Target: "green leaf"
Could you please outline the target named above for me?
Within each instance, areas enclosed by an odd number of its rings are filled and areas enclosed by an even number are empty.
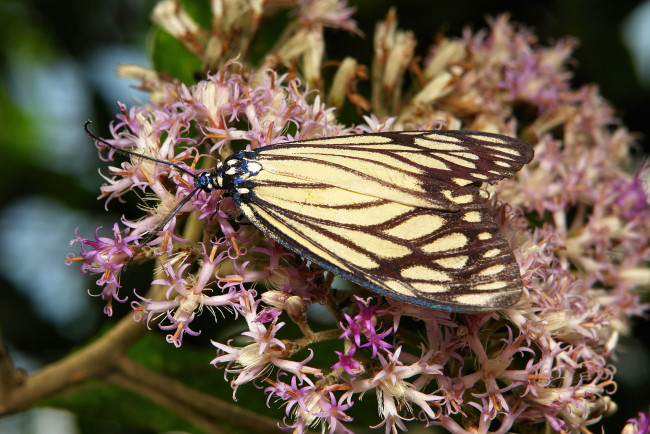
[[[160,73],[164,73],[176,78],[187,85],[196,83],[196,76],[201,73],[201,60],[186,50],[182,43],[181,43],[169,33],[157,27],[154,31],[151,56],[154,69]]]
[[[201,26],[206,29],[209,29],[211,27],[212,13],[209,0],[183,0],[182,5],[185,10],[189,16]]]

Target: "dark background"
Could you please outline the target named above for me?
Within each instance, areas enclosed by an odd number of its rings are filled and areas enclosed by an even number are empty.
[[[107,166],[97,158],[93,145],[82,133],[83,120],[93,119],[96,132],[101,135],[117,110],[116,100],[132,105],[135,97],[146,101],[146,95],[129,88],[130,83],[113,77],[118,62],[150,65],[146,53],[150,25],[148,16],[154,1],[72,0],[65,2],[0,0],[0,75],[0,147],[2,154],[0,177],[0,333],[19,366],[31,370],[59,358],[97,332],[104,325],[115,321],[102,316],[102,301],[87,296],[86,289],[93,291],[95,277],[79,275],[77,266],[65,267],[65,253],[79,250],[68,246],[77,225],[82,236],[89,237],[99,223],[108,231],[122,213],[130,217],[138,216],[137,203],[110,203],[108,213],[97,199],[101,180],[96,171]],[[476,29],[487,27],[484,18],[508,11],[514,21],[533,27],[541,43],[550,43],[570,34],[581,42],[575,54],[575,87],[595,82],[629,130],[639,132],[640,143],[647,153],[650,130],[650,89],[641,85],[621,36],[624,20],[643,2],[591,0],[557,1],[362,1],[350,2],[359,9],[356,18],[366,37],[360,38],[338,31],[328,31],[327,56],[332,61],[350,54],[369,66],[374,27],[392,5],[397,7],[400,28],[414,31],[418,41],[417,53],[424,56],[439,30],[450,36],[458,36],[466,25]],[[632,338],[622,339],[617,392],[613,399],[620,405],[619,413],[605,422],[607,432],[619,432],[626,419],[648,409],[650,399],[648,322],[637,320]],[[132,286],[147,285],[147,274],[140,276],[130,276]],[[118,308],[116,317],[127,312]]]

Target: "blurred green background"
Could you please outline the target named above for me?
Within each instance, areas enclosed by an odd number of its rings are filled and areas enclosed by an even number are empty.
[[[96,277],[80,275],[77,265],[68,267],[63,264],[70,245],[76,227],[87,238],[100,223],[107,232],[123,213],[130,219],[138,215],[137,201],[112,202],[107,212],[97,198],[101,181],[97,169],[105,173],[106,164],[100,161],[91,141],[83,134],[82,123],[92,118],[96,134],[106,135],[106,126],[117,111],[116,100],[130,105],[148,96],[129,86],[137,84],[116,78],[114,72],[119,63],[151,64],[146,51],[151,34],[148,16],[155,2],[151,0],[46,1],[0,0],[0,75],[0,146],[3,166],[0,175],[0,332],[17,365],[31,371],[59,358],[116,320],[102,316],[102,301],[88,296],[87,289],[93,290]],[[334,61],[350,54],[369,66],[372,53],[372,35],[376,21],[382,19],[390,6],[396,6],[400,28],[414,30],[418,40],[418,54],[423,55],[439,31],[455,37],[468,25],[475,29],[486,27],[484,18],[508,11],[514,20],[534,28],[542,43],[570,35],[581,40],[575,55],[575,87],[595,82],[631,131],[639,132],[646,155],[650,130],[650,1],[605,0],[545,1],[366,1],[350,1],[358,10],[356,18],[366,38],[327,30],[327,57]],[[650,403],[650,340],[647,322],[637,321],[633,337],[623,339],[617,379],[619,387],[614,399],[620,406],[618,414],[605,421],[606,432],[620,432],[625,420],[647,410]],[[24,415],[0,418],[0,432],[37,432],[38,423]],[[126,432],[118,422],[98,422],[93,415],[86,415],[84,426],[103,426],[103,432]],[[128,287],[144,287],[151,270],[131,270]],[[209,332],[187,342],[213,353],[209,346]],[[51,423],[47,432],[72,432],[64,417],[59,431]],[[129,306],[116,309],[116,318],[127,313]],[[210,370],[220,382],[223,374]]]

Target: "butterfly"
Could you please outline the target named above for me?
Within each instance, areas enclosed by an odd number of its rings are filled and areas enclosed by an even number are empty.
[[[534,157],[534,150],[527,143],[508,137],[484,132],[439,130],[378,133],[315,139],[278,144],[236,152],[211,170],[195,174],[173,163],[117,148],[88,131],[88,121],[84,127],[92,138],[119,152],[171,166],[194,178],[194,188],[159,227],[163,226],[199,191],[225,190],[245,217],[270,238],[303,257],[344,278],[385,296],[422,307],[460,312],[476,312],[502,309],[518,302],[523,288],[519,268],[511,248],[499,230],[479,189],[482,184],[510,178]]]

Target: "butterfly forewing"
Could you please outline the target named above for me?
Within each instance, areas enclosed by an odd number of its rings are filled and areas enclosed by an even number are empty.
[[[478,183],[510,177],[533,157],[533,152],[529,145],[506,137],[482,133],[448,132],[387,133],[304,141],[265,147],[248,154],[246,158],[257,163],[255,173],[245,177],[245,189],[232,187],[233,198],[244,214],[270,237],[303,256],[346,278],[390,297],[421,306],[459,311],[495,310],[514,304],[521,294],[522,284],[517,263],[508,244],[499,231],[477,189]]]
[[[508,137],[484,133],[453,131],[440,132],[386,133],[318,139],[270,146],[259,149],[257,161],[264,162],[265,175],[271,179],[282,176],[327,184],[371,196],[378,197],[414,206],[458,211],[458,206],[447,198],[450,191],[469,184],[493,181],[513,176],[534,155],[529,145]]]

